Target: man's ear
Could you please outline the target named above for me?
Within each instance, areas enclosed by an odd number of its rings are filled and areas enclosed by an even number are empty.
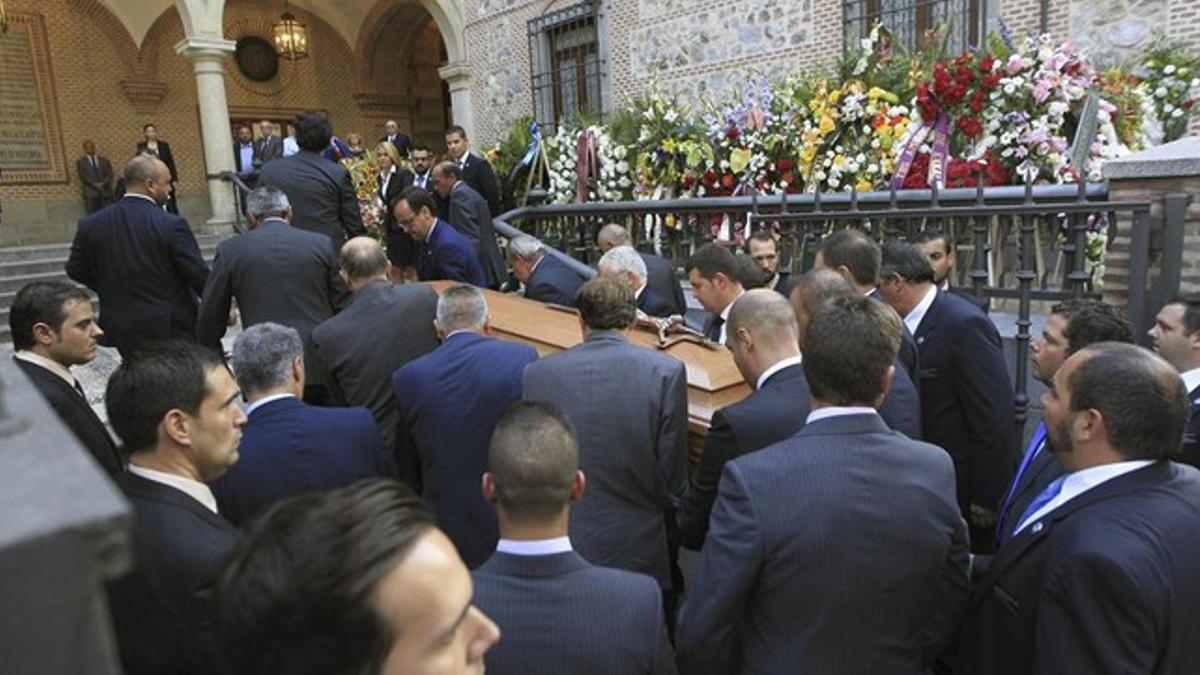
[[[35,344],[43,346],[48,346],[54,343],[58,336],[57,332],[50,325],[43,322],[36,322],[32,328],[32,336]]]
[[[492,475],[490,471],[486,471],[482,474],[481,481],[481,489],[484,500],[488,503],[494,505],[497,503],[496,487]]]
[[[575,502],[582,498],[586,487],[586,477],[582,470],[576,470],[573,476],[569,496],[570,502]]]
[[[159,433],[164,435],[178,445],[190,446],[191,438],[190,417],[183,411],[177,408],[167,411],[159,425]]]

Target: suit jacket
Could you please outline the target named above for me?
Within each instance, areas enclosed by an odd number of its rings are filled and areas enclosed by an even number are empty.
[[[346,238],[368,234],[362,222],[357,198],[347,170],[339,164],[323,159],[319,153],[302,150],[294,155],[264,164],[260,177],[260,185],[277,187],[286,193],[293,210],[292,225],[300,229],[326,234],[332,241],[338,251]]]
[[[877,415],[849,415],[813,421],[793,437],[726,464],[696,580],[682,609],[677,639],[681,671],[691,673],[793,673],[799,664],[812,673],[919,673],[955,632],[967,599],[968,544],[966,526],[955,503],[953,465],[942,450],[889,430]]]
[[[990,308],[990,300],[985,297],[980,297],[974,294],[971,288],[951,286],[947,289],[949,293],[953,294],[973,304],[986,314]]]
[[[135,562],[134,570],[109,584],[108,599],[124,672],[129,675],[161,675],[165,673],[199,675],[221,672],[220,646],[216,637],[212,596],[223,566],[239,540],[238,532],[232,525],[180,490],[128,473],[118,480],[134,511],[132,536]]]
[[[407,135],[400,133],[391,136],[387,135],[382,136],[379,142],[389,142],[394,146],[402,158],[407,158],[411,151],[411,140]]]
[[[1034,499],[1052,482],[1066,471],[1046,446],[1044,434],[1040,439],[1031,439],[1031,446],[1035,440],[1039,449],[1023,472],[1014,477],[1015,484],[1009,486],[1011,498],[1006,491],[1007,502],[1002,501],[997,512],[996,545],[1001,546],[1010,539],[1019,520]],[[1032,446],[1027,451],[1033,450]]]
[[[957,673],[1200,673],[1200,644],[1191,628],[1200,624],[1200,576],[1194,571],[1200,556],[1200,473],[1185,465],[1161,461],[1102,483],[1071,499],[1026,527],[998,551],[984,579],[974,592],[964,633]]]
[[[394,202],[405,189],[413,185],[413,171],[400,167],[396,167],[396,171],[387,183],[385,192],[383,181],[379,181],[378,194],[384,205],[385,209],[384,226],[389,232],[401,234],[405,237],[409,236],[401,231],[396,221],[393,209]]]
[[[667,675],[676,673],[673,650],[668,639],[660,589],[651,577],[592,565],[574,551],[550,555],[522,556],[498,552],[472,574],[475,589],[474,604],[499,625],[504,638],[485,654],[486,672],[504,675],[559,675],[609,675],[617,673]]]
[[[532,364],[524,373],[525,400],[553,402],[565,412],[574,425],[579,444],[579,465],[588,478],[588,495],[571,509],[570,526],[573,542],[579,553],[592,563],[651,574],[665,590],[672,590],[671,567],[672,552],[668,537],[668,518],[673,522],[676,503],[687,487],[687,405],[686,376],[683,362],[630,344],[621,334],[609,331],[590,332],[581,344]]]
[[[549,253],[545,253],[537,264],[526,281],[524,297],[533,300],[570,307],[575,305],[575,296],[585,279],[572,269]]]
[[[338,273],[336,254],[325,237],[290,226],[286,221],[271,218],[249,231],[221,242],[217,248],[213,263],[213,270],[204,289],[197,330],[198,341],[220,350],[220,341],[226,330],[231,299],[236,297],[244,328],[265,322],[274,322],[297,329],[304,343],[306,371],[309,384],[322,384],[321,371],[317,368],[311,333],[314,327],[334,314],[348,299],[348,292]]]
[[[898,360],[903,366],[915,388],[919,393],[921,374],[919,359],[919,352],[916,340],[906,325],[901,322],[902,338],[898,356]],[[872,290],[867,296],[881,303],[887,304],[877,290]]]
[[[1189,392],[1188,397],[1191,407],[1191,411],[1178,461],[1200,469],[1200,386]]]
[[[350,306],[317,326],[312,333],[317,368],[328,390],[330,404],[364,406],[371,410],[386,447],[391,451],[395,448],[398,413],[391,377],[397,369],[410,361],[435,349],[438,344],[433,324],[438,296],[429,286],[410,284],[395,286],[385,281],[378,281],[361,288],[353,294]]]
[[[920,389],[923,433],[926,440],[945,449],[954,460],[958,474],[960,506],[965,509],[970,502],[991,509],[999,504],[1012,477],[1017,445],[1013,388],[1007,373],[999,335],[994,325],[977,307],[959,297],[939,291],[916,332],[921,372]]]
[[[210,483],[222,515],[234,525],[242,526],[275,502],[290,496],[342,487],[359,480],[391,473],[391,457],[386,453],[373,419],[364,407],[334,408],[313,406],[290,397],[268,402],[253,410],[244,426],[237,463],[222,476]]]
[[[96,155],[98,167],[93,166],[88,156],[84,155],[77,160],[76,167],[76,173],[79,179],[84,197],[92,199],[112,196],[114,175],[111,163],[107,158]]]
[[[169,143],[160,139],[157,143],[157,152],[152,152],[169,168],[171,182],[178,182],[178,175],[172,152]],[[136,154],[142,154],[148,152],[148,144],[144,141],[137,143]]]
[[[100,324],[106,334],[102,341],[126,353],[138,343],[175,338],[191,338],[195,335],[197,298],[204,288],[209,271],[186,220],[168,213],[148,199],[130,195],[109,206],[80,220],[65,269],[69,277],[89,287],[100,296]]]
[[[258,167],[268,162],[283,157],[283,139],[273,134],[269,137],[264,137],[253,141],[254,153],[254,161]]]
[[[662,318],[677,314],[675,306],[673,302],[663,297],[647,284],[643,289],[641,294],[636,297],[636,304],[637,308],[650,316]]]
[[[445,221],[438,219],[425,241],[421,243],[418,258],[418,277],[420,281],[450,280],[473,284],[482,287],[487,285],[476,248],[470,241]]]
[[[888,427],[904,434],[914,440],[924,440],[922,425],[920,396],[917,388],[898,357],[893,366],[895,370],[891,386],[878,410]]]
[[[492,166],[486,159],[469,151],[464,157],[462,164],[463,181],[483,197],[488,207],[489,216],[493,218],[501,214],[500,188]]]
[[[441,196],[435,188],[431,176],[432,168],[421,174],[414,173],[412,185],[423,189],[429,192],[433,198],[437,206],[437,216],[444,221],[450,219],[449,206],[449,201]]]
[[[259,166],[256,149],[254,142],[250,143],[251,155],[251,162],[249,166],[244,166],[242,160],[240,149],[240,143],[235,141],[232,146],[235,166],[236,171],[241,174],[248,173],[256,170]]]
[[[28,377],[66,425],[110,477],[116,478],[125,472],[125,460],[118,451],[115,441],[83,395],[56,374],[41,366],[15,357],[15,362]]]
[[[403,478],[416,487],[435,510],[439,526],[456,546],[468,568],[483,564],[495,549],[499,534],[493,508],[481,497],[480,478],[487,466],[487,452],[494,427],[506,405],[521,398],[521,376],[527,365],[538,359],[535,349],[467,332],[449,336],[439,348],[400,367],[392,377],[399,415],[397,464]]]
[[[507,277],[507,269],[504,258],[499,249],[487,204],[481,195],[464,182],[460,182],[453,187],[449,200],[450,224],[468,239],[475,248],[482,266],[488,287],[497,288]]]
[[[714,412],[698,468],[691,478],[686,496],[682,501],[678,515],[683,546],[698,550],[702,546],[708,529],[710,512],[717,495],[718,482],[725,464],[738,457],[789,438],[802,428],[810,410],[811,392],[801,364],[796,364],[779,370],[768,378],[761,388],[753,391],[747,398]]]
[[[790,293],[793,282],[789,272],[778,272],[778,280],[773,289],[784,297],[790,299]]]
[[[673,307],[672,314],[685,315],[687,308],[686,300],[679,280],[671,263],[664,258],[654,254],[638,251],[647,267],[647,289],[654,289],[656,294],[672,303]]]

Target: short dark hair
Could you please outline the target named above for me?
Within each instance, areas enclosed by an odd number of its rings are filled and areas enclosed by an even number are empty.
[[[465,130],[462,126],[458,125],[451,125],[446,128],[445,135],[457,134],[461,136],[462,138],[467,139],[467,135]]]
[[[252,131],[251,126],[243,123],[244,124],[239,124],[235,127],[236,131],[240,131],[244,129],[248,131]]]
[[[1184,310],[1184,314],[1182,323],[1186,335],[1190,335],[1200,331],[1200,296],[1190,295],[1177,295],[1170,300],[1166,305],[1181,305]]]
[[[1062,316],[1067,322],[1064,335],[1067,341],[1068,354],[1072,354],[1089,345],[1104,342],[1113,342],[1134,343],[1131,325],[1116,307],[1098,300],[1085,298],[1067,300],[1052,306],[1051,313]]]
[[[143,131],[151,127],[153,127],[157,129],[157,125],[152,122],[148,122],[143,124]]]
[[[748,255],[736,255],[735,259],[737,262],[738,268],[736,279],[743,287],[746,290],[750,290],[763,287],[766,283],[768,279],[766,274],[761,265],[752,257]]]
[[[834,231],[820,242],[817,251],[822,256],[824,264],[832,269],[844,266],[850,271],[856,283],[862,286],[875,285],[880,275],[880,247],[864,233],[856,229],[847,228]]]
[[[405,189],[395,201],[405,201],[411,211],[415,214],[419,213],[422,208],[426,209],[432,215],[436,217],[438,213],[437,205],[431,193],[423,188],[413,186]],[[396,203],[392,203],[393,210]]]
[[[709,243],[702,246],[691,255],[685,263],[685,273],[690,273],[694,268],[699,274],[701,278],[711,280],[719,273],[723,274],[732,281],[738,279],[739,265],[734,254],[724,247],[713,243]]]
[[[935,281],[932,267],[928,260],[917,246],[907,242],[895,241],[885,244],[882,248],[881,263],[879,273],[881,278],[885,278],[895,275],[910,283],[922,283]]]
[[[488,467],[496,488],[497,498],[507,516],[519,522],[537,522],[556,516],[569,503],[571,485],[578,466],[578,447],[573,427],[564,412],[552,403],[517,401],[507,406],[496,424],[488,451]]]
[[[178,409],[195,416],[207,392],[207,372],[216,366],[226,367],[222,355],[208,348],[183,339],[142,345],[123,361],[110,378],[106,390],[106,409],[114,430],[124,443],[124,452],[129,453],[152,449],[157,443],[157,428],[169,410]]]
[[[636,319],[636,308],[633,291],[622,283],[597,277],[585,282],[577,292],[576,303],[584,323],[590,330],[623,330],[631,327]]]
[[[913,244],[920,245],[939,240],[943,242],[944,250],[947,255],[951,254],[953,245],[952,238],[941,229],[932,228],[923,230],[920,232],[911,240]]]
[[[9,325],[15,349],[20,350],[29,349],[35,345],[33,330],[34,324],[45,323],[57,332],[61,331],[62,325],[66,318],[65,306],[69,301],[90,302],[90,298],[86,292],[72,284],[63,281],[30,282],[20,288],[13,299],[9,312]]]
[[[457,181],[463,179],[463,173],[462,169],[457,162],[449,161],[443,161],[435,166],[434,169],[440,173],[445,175],[449,175]]]
[[[778,245],[774,233],[770,230],[765,228],[761,228],[754,231],[750,236],[749,241],[756,241],[765,243],[769,242]]]
[[[296,115],[294,119],[295,137],[298,147],[304,150],[314,152],[322,152],[329,146],[332,136],[332,129],[326,113],[318,111],[306,111]]]
[[[882,392],[882,375],[895,361],[900,347],[902,332],[899,316],[885,305],[865,296],[834,298],[812,313],[804,343],[805,371],[813,397],[831,405],[870,405]]]
[[[410,155],[412,151],[413,152],[420,151],[427,152],[431,152],[429,147],[426,144],[420,143],[419,144],[415,144],[411,146]]]
[[[378,672],[392,647],[395,631],[376,610],[373,597],[381,581],[403,562],[420,538],[436,526],[432,513],[408,486],[390,479],[369,479],[335,490],[305,494],[279,501],[254,522],[221,576],[217,600],[220,632],[236,674],[285,673],[292,675],[355,675]]]
[[[1190,407],[1185,388],[1175,369],[1154,353],[1132,344],[1105,342],[1085,347],[1080,353],[1088,356],[1070,375],[1068,382],[1072,412],[1095,409],[1103,416],[1110,445],[1127,460],[1150,459],[1168,459],[1180,452],[1183,436],[1190,413]]]

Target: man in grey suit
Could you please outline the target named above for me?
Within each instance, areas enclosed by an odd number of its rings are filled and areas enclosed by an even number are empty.
[[[500,534],[495,554],[473,573],[476,606],[499,624],[504,639],[484,657],[489,673],[529,675],[569,673],[573,675],[675,674],[674,654],[668,638],[659,586],[646,575],[594,566],[573,550],[568,534],[570,506],[584,495],[585,475],[578,468],[578,446],[568,419],[551,403],[514,402],[507,407],[492,436],[483,481],[483,496],[496,510]]]
[[[632,291],[617,281],[594,279],[582,285],[576,299],[585,339],[581,344],[527,366],[523,379],[525,401],[552,401],[567,413],[580,438],[580,466],[594,483],[589,498],[571,511],[571,528],[578,551],[592,563],[651,574],[667,594],[668,617],[677,588],[673,579],[673,557],[677,542],[672,530],[676,500],[682,496],[687,486],[687,379],[682,361],[630,344],[627,335],[637,316]]]
[[[328,390],[330,404],[340,406],[366,406],[371,410],[387,448],[394,453],[398,411],[391,381],[392,373],[406,363],[436,348],[438,343],[434,323],[438,296],[429,286],[422,284],[392,285],[387,278],[388,261],[380,244],[370,237],[358,237],[347,242],[340,253],[341,277],[352,293],[352,302],[342,311],[315,327],[312,334],[317,369]]]
[[[315,327],[338,311],[349,296],[338,273],[337,254],[325,236],[295,228],[289,224],[293,213],[287,197],[279,188],[259,187],[248,195],[246,203],[251,230],[219,243],[202,297],[197,325],[197,340],[217,350],[226,329],[232,299],[236,298],[244,327],[268,321],[295,328],[304,340],[306,371],[312,374],[305,387],[305,402],[319,404],[325,402],[326,390],[320,369],[312,367],[316,363],[311,334]]]
[[[329,121],[322,112],[306,112],[296,116],[296,141],[300,149],[295,155],[268,162],[264,158],[259,181],[260,185],[277,187],[285,192],[296,213],[293,224],[296,228],[325,234],[333,243],[336,251],[347,238],[368,234],[362,223],[357,197],[347,170],[338,164],[322,158],[321,154],[329,145],[332,133]]]
[[[76,167],[76,173],[81,185],[83,198],[85,202],[86,213],[91,214],[102,208],[112,201],[114,174],[111,162],[106,158],[98,155],[93,141],[89,140],[83,143],[84,155],[77,160]]]
[[[726,463],[698,573],[681,612],[677,645],[681,671],[698,674],[742,672],[885,673],[921,673],[954,634],[965,609],[968,584],[968,531],[956,504],[954,466],[944,451],[889,430],[875,411],[890,384],[901,337],[899,318],[880,303],[863,296],[837,299],[812,314],[805,344],[805,370],[812,394],[812,410],[803,429],[792,438]]]
[[[449,223],[475,245],[488,288],[497,289],[507,278],[507,268],[497,242],[487,201],[463,180],[463,171],[457,163],[448,161],[435,166],[432,171],[432,177],[437,193],[444,199],[449,201]]]

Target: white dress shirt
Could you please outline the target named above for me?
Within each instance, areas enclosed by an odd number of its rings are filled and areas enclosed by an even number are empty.
[[[755,390],[761,389],[770,377],[781,370],[794,365],[799,365],[802,361],[802,355],[785,358],[765,370],[758,378],[755,385]]]
[[[251,171],[253,167],[253,145],[248,143],[249,144],[239,144],[240,164],[242,173],[245,173]]]
[[[243,412],[248,416],[256,410],[269,403],[286,398],[296,398],[292,393],[282,393],[264,397],[246,405]]]
[[[200,503],[213,513],[218,513],[217,503],[213,494],[209,487],[203,483],[178,475],[159,471],[140,466],[131,462],[128,466],[128,471],[143,478],[165,485],[183,492]]]
[[[1014,532],[1014,536],[1031,523],[1035,522],[1072,499],[1106,482],[1151,464],[1153,460],[1135,460],[1106,464],[1077,471],[1068,475],[1064,480],[1058,495],[1020,522]]]
[[[557,538],[544,540],[520,541],[501,538],[497,545],[497,552],[521,556],[536,556],[551,555],[573,551],[569,537],[565,536]]]
[[[1188,394],[1200,386],[1200,368],[1195,368],[1181,374],[1185,389]]]
[[[380,174],[379,187],[379,191],[380,195],[385,197],[387,193],[389,184],[396,171],[396,166],[392,165],[389,170]]]
[[[14,358],[42,367],[58,376],[68,383],[72,388],[76,387],[76,380],[68,368],[53,360],[31,351],[25,350],[15,351]]]
[[[938,291],[937,286],[931,284],[929,289],[923,299],[904,317],[904,321],[910,332],[915,335],[923,319],[937,295]]]
[[[875,408],[860,406],[830,406],[816,409],[810,412],[806,420],[806,424],[810,424],[819,420],[842,416],[859,415],[869,414],[874,415],[878,414]]]
[[[720,315],[722,322],[720,329],[720,333],[718,343],[724,345],[727,341],[727,329],[728,319],[733,306],[738,298],[745,294],[745,290],[743,288],[738,294],[721,312]]]
[[[160,206],[159,205],[152,196],[134,192],[126,192],[124,197],[130,197],[143,199],[149,201],[156,206]]]

